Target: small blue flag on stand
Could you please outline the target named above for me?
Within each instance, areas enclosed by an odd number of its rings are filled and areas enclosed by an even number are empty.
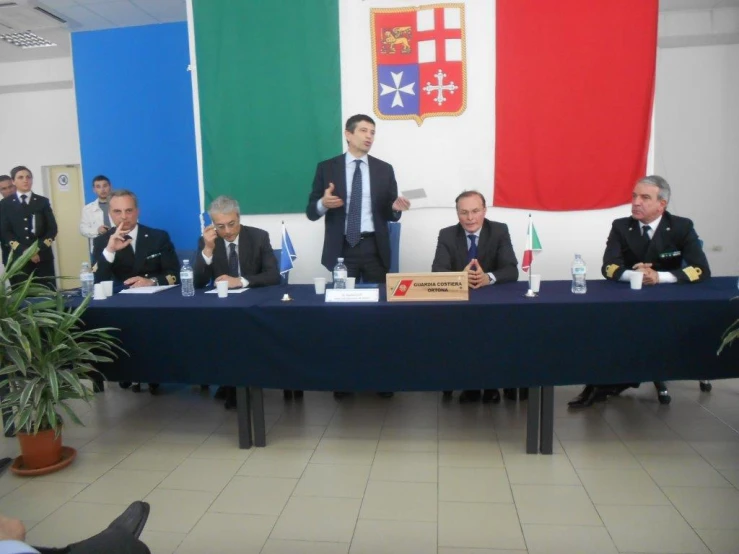
[[[282,232],[280,267],[280,274],[283,276],[293,268],[293,262],[297,257],[283,221]]]

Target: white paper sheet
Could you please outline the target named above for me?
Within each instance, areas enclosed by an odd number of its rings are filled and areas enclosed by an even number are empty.
[[[121,290],[119,294],[152,294],[157,293],[180,285],[164,285],[162,286],[151,286],[130,288]]]
[[[250,289],[247,288],[240,288],[236,289],[228,289],[228,294],[240,294]],[[206,291],[206,294],[217,294],[217,289],[214,288],[214,289]]]

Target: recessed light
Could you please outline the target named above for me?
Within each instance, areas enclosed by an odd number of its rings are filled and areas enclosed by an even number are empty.
[[[30,31],[25,31],[11,34],[0,35],[0,38],[10,44],[24,49],[35,48],[40,48],[57,46],[56,44],[41,37]]]

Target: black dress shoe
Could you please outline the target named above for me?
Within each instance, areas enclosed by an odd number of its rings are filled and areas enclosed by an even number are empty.
[[[390,398],[394,396],[394,392],[378,392],[377,395],[382,398]]]
[[[302,390],[294,390],[293,393],[293,398],[296,400],[302,400],[304,396],[304,391]]]
[[[201,392],[204,392],[209,391],[209,385],[207,384],[201,384],[200,386]]]
[[[508,400],[515,401],[517,400],[517,389],[513,388],[504,388],[503,394],[504,398]]]
[[[214,398],[219,400],[223,400],[226,398],[227,394],[227,388],[223,386],[219,386],[216,391],[214,395]]]
[[[671,401],[671,397],[669,393],[666,389],[665,389],[658,391],[658,400],[661,405],[669,405]]]
[[[451,400],[453,395],[453,391],[451,390],[447,390],[443,391],[443,400],[447,401]]]
[[[159,391],[160,385],[161,384],[155,383],[149,383],[149,391],[151,395],[157,395]]]
[[[519,400],[522,401],[526,401],[528,400],[529,390],[528,388],[520,388],[519,391]]]
[[[459,401],[461,403],[466,403],[477,402],[481,399],[481,394],[480,390],[465,390],[460,394]]]
[[[501,398],[500,392],[496,389],[485,389],[482,396],[482,402],[485,404],[491,403],[496,403],[496,404],[500,402]]]
[[[119,516],[107,527],[110,529],[116,529],[131,535],[137,539],[140,537],[148,518],[150,510],[150,504],[140,501],[135,501]]]
[[[587,385],[577,397],[568,402],[568,406],[575,408],[587,407],[591,406],[594,401],[596,393],[596,387],[589,385]]]
[[[334,398],[338,400],[342,399],[350,395],[351,393],[343,391],[334,391],[333,394]]]
[[[285,400],[291,400],[293,397],[293,391],[288,389],[284,389],[283,392],[283,396]]]
[[[119,387],[122,389],[127,389],[131,387],[132,383],[130,382],[124,381],[126,382],[119,382]]]
[[[139,383],[133,383],[131,387],[132,392],[136,393],[140,393],[142,389],[141,388],[141,384]]]

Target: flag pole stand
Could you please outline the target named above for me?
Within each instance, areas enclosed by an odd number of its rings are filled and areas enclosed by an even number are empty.
[[[524,297],[529,298],[535,298],[539,295],[532,290],[532,283],[533,263],[533,259],[528,269],[528,290],[524,296]]]

